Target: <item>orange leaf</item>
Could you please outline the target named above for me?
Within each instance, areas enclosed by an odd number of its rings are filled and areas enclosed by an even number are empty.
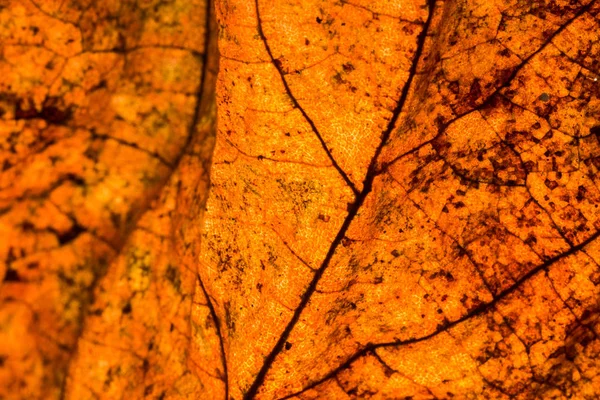
[[[0,273],[0,398],[308,399],[598,398],[600,347],[600,191],[599,187],[600,119],[600,3],[596,0],[539,2],[407,0],[276,1],[216,0],[216,21],[212,21],[211,5],[199,0],[152,1],[0,0],[2,55],[0,62]]]

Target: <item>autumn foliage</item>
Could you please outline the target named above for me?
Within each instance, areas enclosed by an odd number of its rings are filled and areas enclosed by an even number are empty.
[[[522,1],[518,0],[291,0],[0,0],[0,399],[462,399],[598,399],[600,391],[600,6],[599,0]]]

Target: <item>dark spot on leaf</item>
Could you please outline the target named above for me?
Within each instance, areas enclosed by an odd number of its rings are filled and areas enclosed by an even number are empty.
[[[19,275],[17,271],[9,267],[7,270],[4,278],[4,282],[19,282],[21,281],[21,277]]]
[[[536,163],[532,161],[528,161],[524,163],[524,165],[526,172],[530,172],[534,171],[535,167],[536,167]]]
[[[122,313],[126,315],[126,314],[130,314],[132,310],[132,307],[130,302],[128,302],[122,309]]]
[[[480,84],[478,79],[475,79],[472,83],[468,94],[466,100],[471,106],[475,106],[476,105],[478,100],[482,95],[481,85]]]
[[[545,185],[550,189],[552,190],[558,187],[558,183],[554,181],[551,181],[547,179],[545,181]]]
[[[587,194],[587,189],[583,186],[581,184],[578,188],[578,191],[576,197],[577,201],[582,201],[585,197],[586,192]]]
[[[530,245],[537,243],[537,238],[532,234],[530,234],[526,239],[524,242],[525,244]]]
[[[85,184],[85,180],[75,174],[69,173],[64,176],[64,180],[69,181],[73,183],[78,186],[84,186]]]
[[[153,384],[151,384],[147,386],[146,387],[144,391],[144,395],[146,396],[149,396],[152,392],[153,388]]]
[[[30,221],[24,221],[21,225],[21,229],[26,232],[28,232],[33,231],[35,227],[34,226]]]
[[[71,242],[77,238],[81,234],[87,230],[80,225],[76,223],[74,223],[69,230],[58,234],[58,239],[60,246],[65,245]]]
[[[33,105],[29,102],[28,106],[24,106],[26,102],[22,100],[16,103],[15,118],[16,120],[25,119],[33,119],[37,118],[46,120],[48,123],[60,125],[65,123],[71,118],[72,112],[70,108],[65,108],[59,107],[61,100],[57,98],[47,98],[42,105],[42,110],[38,112]]]
[[[448,86],[449,90],[454,94],[458,94],[459,92],[459,82],[457,81],[452,81]]]

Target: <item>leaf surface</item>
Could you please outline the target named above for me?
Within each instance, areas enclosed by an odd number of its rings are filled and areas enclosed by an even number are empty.
[[[0,272],[4,277],[0,291],[0,398],[133,399],[448,399],[594,399],[599,396],[600,322],[600,186],[600,3],[596,0],[569,1],[311,0],[216,0],[214,5],[195,0],[37,1],[0,0],[2,50],[0,84]]]
[[[595,1],[538,3],[508,2],[326,2],[258,2],[224,1],[217,8],[220,27],[221,70],[217,87],[219,114],[211,187],[200,253],[200,273],[215,301],[223,327],[232,398],[440,398],[473,396],[480,398],[591,396],[595,394],[596,321],[598,296],[599,197],[597,168],[599,107],[598,64],[598,5]],[[572,348],[578,334],[590,338]]]
[[[208,4],[203,1],[20,1],[0,1],[0,275],[0,398],[14,399],[95,398],[140,398],[151,393],[195,393],[203,387],[187,361],[191,335],[189,322],[192,311],[211,324],[211,318],[195,308],[207,308],[201,292],[193,302],[197,281],[195,266],[186,264],[175,231],[202,205],[207,192],[207,175],[212,145],[214,74],[214,45],[209,46]],[[213,354],[210,339],[197,343],[208,354]]]

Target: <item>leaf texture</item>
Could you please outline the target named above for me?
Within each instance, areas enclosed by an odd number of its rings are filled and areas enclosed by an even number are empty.
[[[550,398],[592,398],[597,395],[594,356],[598,348],[596,322],[598,295],[598,202],[597,169],[599,105],[598,98],[598,4],[594,2],[396,2],[258,2],[226,1],[217,7],[221,30],[221,70],[217,87],[219,115],[211,188],[199,257],[201,273],[222,317],[232,398]],[[590,338],[578,343],[577,335]]]
[[[596,0],[521,1],[471,0],[301,0],[216,0],[214,5],[200,0],[36,1],[0,0],[2,50],[0,84],[0,272],[5,276],[0,291],[0,398],[131,399],[594,399],[600,396],[600,286],[600,36],[600,3]]]
[[[1,40],[0,83],[0,273],[3,278],[0,288],[0,398],[12,399],[99,398],[140,398],[151,393],[196,393],[202,385],[186,360],[192,334],[189,323],[191,311],[206,303],[201,293],[193,300],[197,283],[195,267],[187,264],[175,233],[193,211],[201,208],[207,192],[208,166],[213,141],[215,56],[214,45],[209,46],[209,5],[202,1],[20,1],[0,1]],[[210,336],[205,343],[196,342],[206,354],[211,354]]]

